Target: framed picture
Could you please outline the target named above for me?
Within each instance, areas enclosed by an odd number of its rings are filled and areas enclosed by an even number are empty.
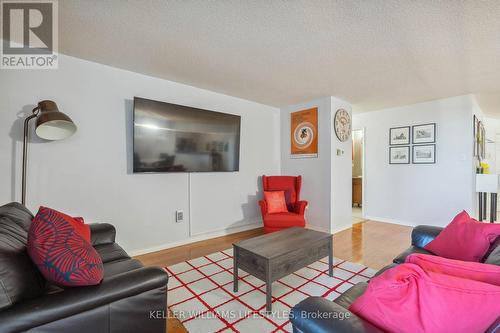
[[[417,145],[413,146],[413,164],[433,164],[436,162],[436,158],[435,154],[436,150],[436,145],[434,144],[430,144],[432,145]]]
[[[318,107],[304,110],[291,113],[291,157],[295,158],[318,157]]]
[[[412,143],[414,144],[431,143],[435,143],[436,131],[436,125],[435,123],[432,123],[428,124],[416,125],[412,127],[413,131],[413,136]]]
[[[479,154],[481,158],[481,159],[485,159],[486,155],[485,153],[486,149],[485,147],[486,139],[485,130],[483,122],[479,121],[480,140],[479,143]]]
[[[474,157],[478,157],[479,155],[479,147],[480,139],[479,135],[480,131],[480,123],[476,115],[473,115],[473,155]]]
[[[410,147],[408,146],[399,146],[397,147],[389,147],[389,164],[409,164],[410,162]]]
[[[407,127],[402,127],[390,128],[390,145],[406,145],[410,144],[410,126],[405,126]]]

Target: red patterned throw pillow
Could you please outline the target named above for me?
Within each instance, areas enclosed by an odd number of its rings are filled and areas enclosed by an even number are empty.
[[[101,257],[87,240],[76,230],[71,217],[52,209],[41,206],[29,229],[27,250],[31,258],[46,279],[60,286],[86,286],[99,284],[103,277],[103,265]]]

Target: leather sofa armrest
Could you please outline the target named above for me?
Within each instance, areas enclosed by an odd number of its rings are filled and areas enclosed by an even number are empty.
[[[294,328],[294,332],[309,333],[382,333],[383,331],[352,313],[343,307],[322,297],[309,297],[296,305],[291,309],[290,319]]]
[[[384,267],[378,271],[377,271],[373,277],[379,276],[380,275],[386,271],[395,267],[398,266],[398,263],[392,263]]]
[[[261,212],[263,219],[266,214],[267,216],[268,207],[267,209],[267,204],[265,200],[261,200],[260,199],[259,204],[261,211]]]
[[[114,243],[116,235],[116,230],[114,226],[110,224],[106,223],[95,223],[89,225],[91,232],[91,242],[93,246]]]
[[[485,333],[499,333],[500,331],[500,315],[496,320],[488,329]]]
[[[104,280],[101,284],[94,286],[68,288],[58,293],[46,295],[19,303],[8,309],[0,312],[0,332],[18,332],[23,331],[86,311],[129,297],[135,296],[144,292],[160,288],[166,288],[168,277],[167,273],[160,268],[146,267],[117,275]],[[148,312],[166,309],[148,309]]]
[[[303,216],[305,214],[305,210],[308,204],[308,201],[297,201],[295,205],[295,212],[298,214]]]
[[[438,236],[443,229],[444,228],[433,226],[424,225],[420,225],[415,227],[412,231],[411,235],[412,241],[412,245],[418,247],[423,248],[430,242]]]

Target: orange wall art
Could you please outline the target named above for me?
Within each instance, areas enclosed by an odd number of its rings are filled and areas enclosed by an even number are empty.
[[[308,109],[291,113],[291,153],[292,157],[318,157],[318,108],[311,108]]]

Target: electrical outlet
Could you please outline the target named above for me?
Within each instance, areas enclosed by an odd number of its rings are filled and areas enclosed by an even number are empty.
[[[179,223],[183,221],[184,219],[183,211],[181,210],[177,210],[176,213],[176,222]]]

